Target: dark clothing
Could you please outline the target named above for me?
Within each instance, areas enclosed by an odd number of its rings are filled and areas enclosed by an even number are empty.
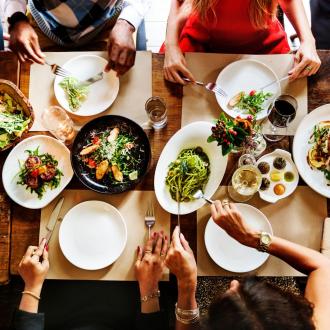
[[[311,10],[311,16],[312,30],[314,37],[316,40],[316,49],[330,49],[330,0],[310,0]]]
[[[44,313],[31,313],[19,310],[16,310],[14,316],[12,330],[44,330]],[[136,330],[156,329],[160,329],[164,321],[164,316],[162,312],[155,312],[157,313],[143,314],[139,314],[136,321]],[[78,327],[75,327],[69,330],[111,330],[106,325],[100,324],[96,324],[90,325],[86,324]]]

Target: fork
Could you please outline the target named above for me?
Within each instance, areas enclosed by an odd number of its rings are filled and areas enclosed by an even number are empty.
[[[145,216],[145,224],[148,228],[148,234],[150,240],[151,228],[155,223],[154,208],[153,203],[149,201]]]
[[[51,67],[51,71],[56,75],[63,77],[67,77],[73,75],[70,72],[60,66],[56,64],[50,64],[50,63],[46,61],[45,63]]]
[[[200,81],[196,81],[194,82],[188,78],[183,78],[184,81],[196,84],[197,85],[204,87],[208,90],[218,95],[222,96],[227,97],[227,93],[217,84],[213,82],[205,83]]]

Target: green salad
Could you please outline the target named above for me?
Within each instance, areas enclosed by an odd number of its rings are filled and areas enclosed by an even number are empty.
[[[64,91],[68,101],[70,109],[74,112],[76,112],[81,106],[83,101],[85,101],[87,97],[89,90],[90,89],[86,86],[81,84],[78,79],[77,79],[73,77],[65,77],[59,84],[59,85]]]
[[[23,111],[22,107],[10,96],[6,93],[0,91],[0,150],[5,147],[23,134],[23,132],[27,130],[31,119],[26,116]]]

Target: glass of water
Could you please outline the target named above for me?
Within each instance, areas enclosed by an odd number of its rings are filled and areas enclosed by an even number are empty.
[[[68,145],[72,144],[75,134],[74,126],[73,122],[64,109],[58,106],[52,106],[45,109],[41,116],[43,126],[50,131],[50,133],[56,137],[59,140],[65,144]]]
[[[152,127],[157,130],[162,128],[166,126],[167,122],[167,112],[166,105],[163,99],[159,97],[151,97],[146,101],[145,105],[145,109],[147,113],[149,121]]]

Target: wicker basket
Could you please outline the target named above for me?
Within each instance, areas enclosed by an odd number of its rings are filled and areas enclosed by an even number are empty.
[[[34,120],[34,113],[31,105],[27,98],[24,95],[18,88],[16,85],[11,82],[7,80],[0,79],[0,91],[3,92],[7,93],[16,102],[21,106],[26,116],[30,117],[30,122],[27,129],[23,133],[21,137],[18,137],[4,148],[0,148],[0,152],[5,150],[11,147],[19,142],[28,131],[29,131],[33,124]]]

